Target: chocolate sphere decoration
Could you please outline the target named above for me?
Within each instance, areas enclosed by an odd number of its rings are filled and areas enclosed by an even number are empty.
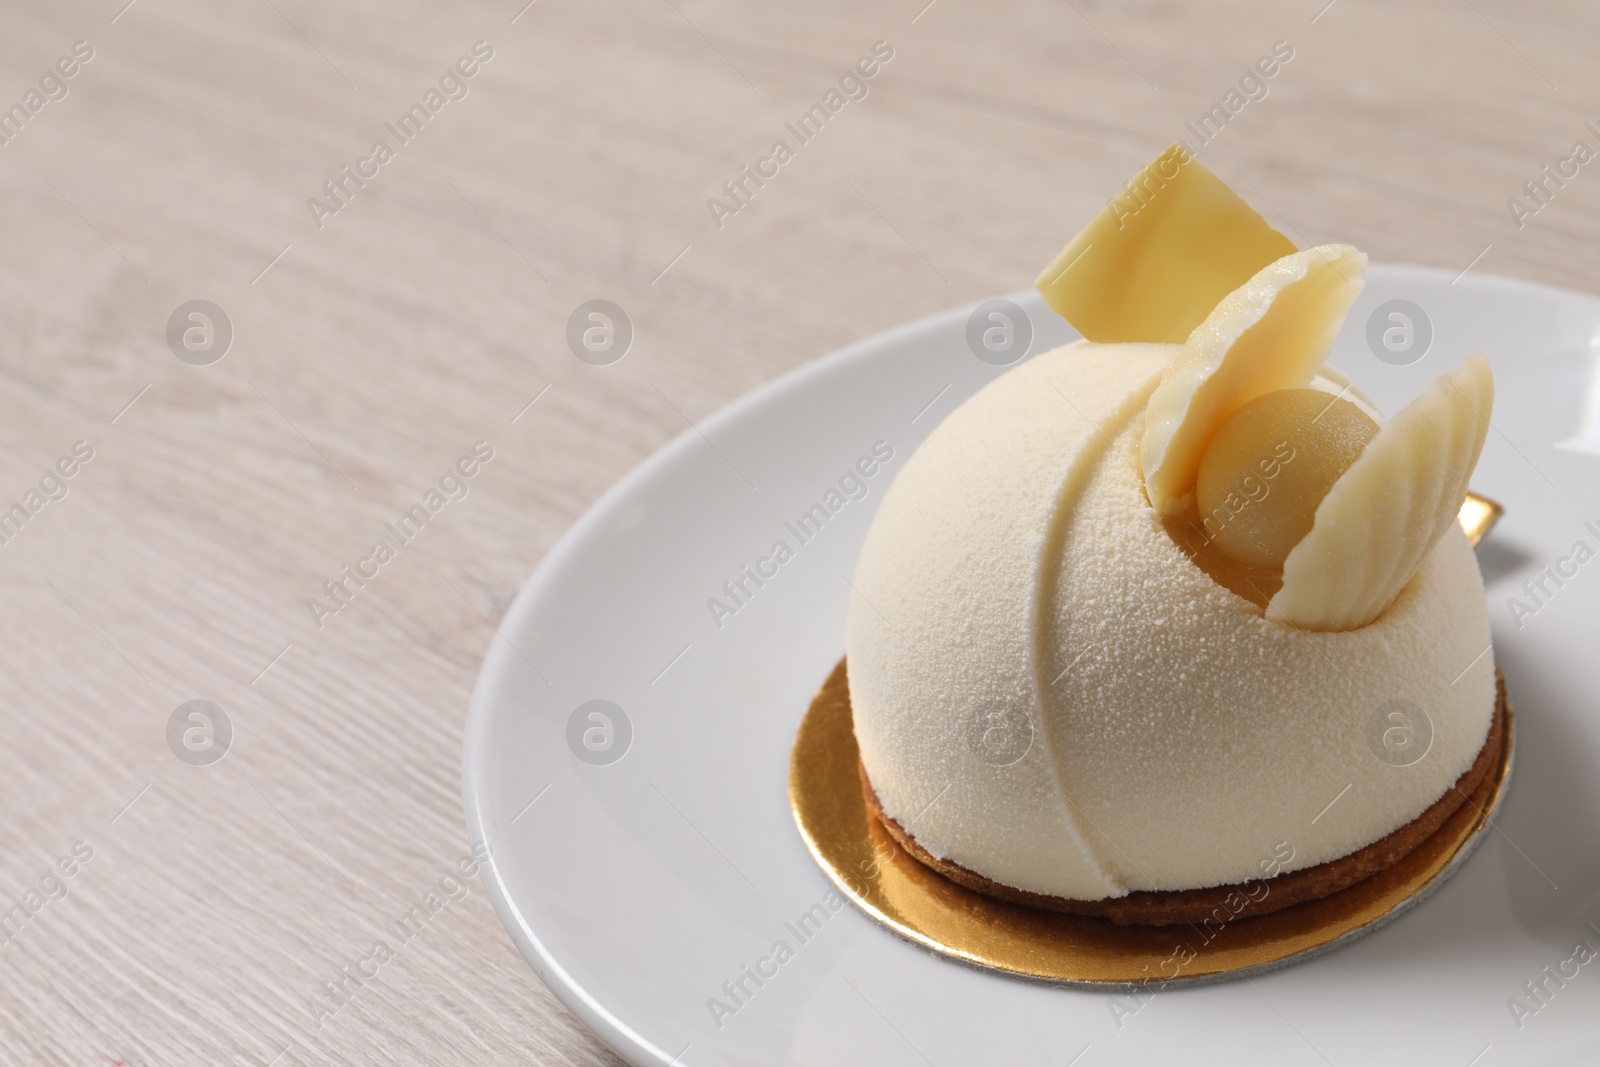
[[[1269,392],[1244,404],[1220,425],[1201,458],[1196,485],[1196,501],[1204,530],[1222,552],[1239,561],[1259,567],[1281,567],[1291,550],[1312,528],[1317,507],[1334,484],[1378,432],[1378,424],[1353,402],[1318,389],[1294,388]]]

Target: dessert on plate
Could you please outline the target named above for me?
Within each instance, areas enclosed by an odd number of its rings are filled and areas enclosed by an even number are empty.
[[[1507,716],[1477,561],[1457,518],[1489,426],[1494,391],[1488,361],[1474,355],[1388,418],[1324,360],[1361,286],[1366,257],[1345,244],[1299,250],[1180,146],[1147,167],[1045,270],[1037,283],[1046,303],[1085,337],[1009,370],[951,413],[913,454],[884,497],[856,563],[844,669],[867,806],[912,856],[965,887],[1010,901],[1124,923],[1163,925],[1204,919],[1226,898],[1230,915],[1259,914],[1331,894],[1392,865],[1435,831],[1473,792],[1498,758]]]

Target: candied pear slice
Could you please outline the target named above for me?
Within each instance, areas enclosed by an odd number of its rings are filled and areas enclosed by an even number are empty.
[[[1034,283],[1046,303],[1091,342],[1183,342],[1219,302],[1269,263],[1295,251],[1295,246],[1183,147],[1176,144],[1138,174],[1062,251]]]
[[[1284,584],[1268,604],[1266,618],[1314,631],[1354,630],[1378,618],[1411,579],[1433,547],[1458,519],[1470,478],[1485,442],[1493,403],[1493,377],[1486,357],[1474,354],[1458,372],[1441,376],[1425,393],[1385,425],[1330,490],[1318,508],[1311,531],[1291,551],[1284,564]]]
[[[1181,511],[1194,487],[1202,455],[1217,427],[1240,406],[1265,393],[1307,385],[1328,353],[1351,304],[1362,289],[1366,256],[1350,246],[1333,244],[1287,255],[1268,265],[1221,300],[1178,350],[1147,405],[1140,454],[1147,495],[1158,511],[1168,515]]]

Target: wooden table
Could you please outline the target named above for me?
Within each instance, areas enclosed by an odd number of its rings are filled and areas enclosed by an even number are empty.
[[[1279,40],[1294,53],[1200,152],[1298,243],[1349,240],[1383,261],[1406,260],[1600,291],[1600,164],[1584,167],[1519,228],[1507,201],[1582,140],[1600,148],[1600,73],[1591,61],[1600,12],[1575,0],[1517,9],[1501,1],[1173,4],[1144,0],[985,5],[956,0],[788,5],[682,0],[315,4],[302,0],[61,0],[8,6],[0,39],[0,107],[19,102],[0,150],[0,509],[20,504],[0,546],[3,753],[0,764],[0,1058],[9,1063],[300,1064],[616,1062],[556,1003],[517,954],[475,879],[451,879],[467,844],[458,766],[469,691],[495,622],[553,541],[597,495],[655,448],[750,388],[856,338],[946,307],[1021,288],[1120,183],[1213,108]],[[600,297],[624,307],[637,334],[624,360],[600,367],[576,359],[565,338],[573,309]],[[494,454],[392,559],[373,560],[370,546],[481,440]],[[803,146],[785,131],[882,40],[893,54]],[[441,905],[381,969],[365,963],[375,940],[433,891]],[[224,359],[206,322],[172,314],[201,298],[222,308],[233,334]],[[742,203],[707,206],[747,163],[770,174]],[[233,734],[224,759],[220,718],[168,720],[196,698],[221,707]],[[781,137],[794,158],[762,164]]]

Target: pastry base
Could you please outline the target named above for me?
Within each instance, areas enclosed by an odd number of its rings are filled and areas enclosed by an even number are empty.
[[[1346,856],[1264,880],[1257,879],[1237,884],[1177,891],[1134,891],[1122,897],[1088,901],[1044,895],[1001,884],[950,860],[935,857],[922,847],[897,821],[885,813],[859,758],[857,766],[866,805],[892,837],[913,857],[944,876],[972,890],[1010,902],[1070,914],[1100,917],[1121,925],[1169,925],[1207,922],[1220,915],[1233,919],[1266,914],[1338,892],[1393,865],[1436,832],[1457,809],[1476,793],[1500,757],[1508,710],[1503,677],[1497,674],[1497,708],[1487,737],[1475,761],[1441,797],[1420,816],[1381,839]]]
[[[1501,737],[1482,780],[1430,835],[1376,873],[1327,895],[1248,916],[1236,911],[1237,898],[1197,923],[1176,926],[1120,925],[1106,919],[1025,906],[972,890],[917,860],[870,810],[863,792],[843,661],[815,697],[799,729],[791,759],[789,798],[802,839],[841,895],[887,929],[934,952],[971,965],[1015,975],[1088,989],[1149,987],[1210,982],[1260,973],[1332,950],[1391,921],[1443,884],[1484,837],[1506,789],[1514,753],[1514,713],[1502,690],[1496,722]],[[1287,874],[1267,883],[1281,900]]]

